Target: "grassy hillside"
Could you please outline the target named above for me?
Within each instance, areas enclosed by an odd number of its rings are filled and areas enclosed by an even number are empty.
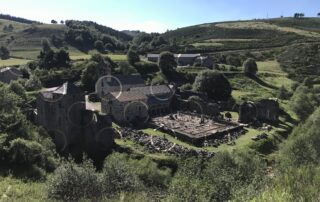
[[[240,21],[213,23],[198,25],[182,28],[164,33],[163,36],[168,40],[176,40],[182,51],[186,46],[189,51],[198,52],[212,52],[230,50],[265,48],[279,47],[295,43],[319,41],[320,37],[319,31],[320,27],[320,19],[316,18],[297,19],[289,18],[283,18],[279,19],[263,20]]]
[[[41,42],[44,39],[48,39],[53,49],[58,49],[62,47],[66,48],[72,56],[86,55],[88,53],[83,53],[83,49],[76,44],[70,42],[70,35],[69,36],[69,40],[66,39],[66,33],[73,34],[71,37],[84,36],[93,38],[89,47],[89,50],[94,49],[93,45],[95,41],[107,36],[108,43],[114,43],[114,49],[125,49],[126,45],[124,44],[133,39],[132,36],[122,32],[88,21],[69,21],[69,24],[59,24],[21,23],[13,20],[3,19],[2,20],[0,15],[0,46],[4,46],[9,49],[12,57],[22,59],[36,60],[42,47]],[[59,41],[58,45],[54,43],[53,38],[54,37]],[[13,27],[9,30],[5,28],[9,26]],[[87,43],[85,40],[83,43]]]

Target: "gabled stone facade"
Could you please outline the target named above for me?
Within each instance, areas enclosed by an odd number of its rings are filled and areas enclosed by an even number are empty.
[[[80,88],[71,83],[67,82],[62,85],[62,86],[46,90],[40,93],[37,99],[37,123],[45,128],[53,138],[59,152],[66,153],[78,154],[84,151],[90,153],[95,152],[98,150],[102,150],[106,151],[111,149],[114,143],[114,134],[107,130],[106,129],[111,127],[112,123],[109,116],[86,110],[85,96]]]

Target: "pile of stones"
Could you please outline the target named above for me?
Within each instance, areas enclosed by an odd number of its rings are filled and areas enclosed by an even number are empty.
[[[224,135],[222,138],[218,139],[214,139],[208,140],[203,142],[203,146],[210,146],[217,147],[222,144],[227,144],[233,142],[241,136],[247,132],[245,130],[241,130],[239,131],[233,132],[229,134]]]
[[[164,138],[157,136],[151,136],[142,132],[143,131],[136,131],[132,129],[129,128],[125,128],[121,130],[121,134],[123,138],[131,140],[143,146],[145,150],[151,153],[162,152],[163,152],[181,157],[191,157],[193,156],[203,158],[209,158],[214,157],[215,153],[202,150],[195,150],[188,148],[182,146],[171,142]]]

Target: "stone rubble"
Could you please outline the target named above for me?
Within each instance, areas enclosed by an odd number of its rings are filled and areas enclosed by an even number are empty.
[[[209,152],[202,150],[193,150],[171,142],[164,138],[157,136],[153,136],[146,134],[141,131],[137,131],[129,128],[125,128],[121,130],[121,133],[123,138],[131,140],[138,143],[143,146],[145,150],[151,153],[160,152],[164,152],[181,157],[189,157],[210,158],[214,156],[216,154],[213,152]]]

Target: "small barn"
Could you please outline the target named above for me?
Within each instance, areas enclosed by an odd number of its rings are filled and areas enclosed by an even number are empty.
[[[142,78],[140,74],[133,74],[129,75],[116,75],[101,77],[96,84],[96,92],[99,97],[101,97],[107,94],[112,92],[123,91],[127,91],[131,88],[137,87],[141,87],[145,86],[144,80]]]

